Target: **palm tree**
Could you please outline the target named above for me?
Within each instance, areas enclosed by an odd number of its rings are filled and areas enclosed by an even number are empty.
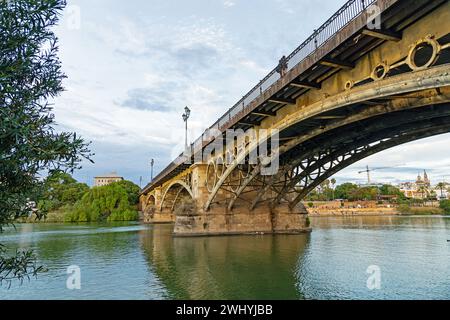
[[[319,188],[319,192],[322,196],[324,194],[326,190],[328,185],[329,185],[329,180],[326,180],[321,183],[320,184],[318,190]]]
[[[441,200],[443,197],[443,189],[445,188],[446,184],[444,182],[440,182],[440,184],[439,182],[437,186],[440,190],[441,194]]]
[[[424,186],[420,186],[418,190],[421,194],[422,196],[422,200],[426,199],[425,198],[425,193],[427,192],[427,188]]]
[[[330,181],[331,180],[327,179],[323,182],[323,186],[322,193],[326,194],[325,195],[325,200],[328,201],[329,201],[329,196],[328,198],[329,193],[328,192],[330,188]]]
[[[334,193],[335,191],[336,179],[334,178],[331,179],[332,191],[332,200],[336,199],[335,198],[335,193]]]

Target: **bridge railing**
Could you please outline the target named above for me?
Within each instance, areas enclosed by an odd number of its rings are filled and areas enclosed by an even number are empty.
[[[345,4],[329,19],[287,57],[287,71],[291,70],[326,43],[337,33],[366,10],[370,5],[374,4],[377,0],[350,0]],[[232,119],[236,116],[255,100],[262,95],[274,84],[281,78],[275,67],[271,72],[254,87],[239,101],[211,126],[209,129],[217,129],[222,131],[228,128]],[[207,140],[206,132],[192,143],[191,149],[193,150],[195,146],[203,145],[203,142]],[[171,166],[169,166],[155,178],[155,182],[161,177],[171,170]],[[173,163],[179,163],[183,155]]]

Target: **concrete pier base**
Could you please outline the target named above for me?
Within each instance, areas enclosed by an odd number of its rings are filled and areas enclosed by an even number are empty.
[[[233,210],[233,212],[228,212],[223,208],[213,208],[207,212],[200,212],[196,214],[184,215],[177,215],[175,220],[174,233],[175,236],[201,236],[224,235],[251,234],[292,234],[310,232],[313,230],[309,227],[309,220],[305,210],[298,209],[290,211],[287,206],[282,205],[272,210],[267,206],[263,206],[253,211],[247,209]]]

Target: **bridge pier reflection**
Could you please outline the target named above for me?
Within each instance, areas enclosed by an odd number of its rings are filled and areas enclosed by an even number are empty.
[[[150,269],[154,270],[159,279],[168,291],[168,298],[177,299],[295,299],[303,298],[296,286],[296,273],[299,257],[303,256],[309,244],[310,238],[309,234],[299,235],[261,236],[251,237],[247,236],[225,237],[197,237],[188,239],[172,237],[170,226],[156,225],[152,229],[140,231],[140,242],[149,264]]]

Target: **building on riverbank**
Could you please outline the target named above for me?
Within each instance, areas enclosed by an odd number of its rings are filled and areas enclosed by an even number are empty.
[[[433,186],[430,180],[426,171],[424,171],[423,177],[419,174],[415,182],[404,182],[399,184],[398,187],[403,194],[408,198],[413,199],[426,200],[424,199],[444,200],[450,198],[450,184],[446,182],[441,182]]]
[[[415,182],[404,182],[399,184],[399,188],[402,193],[408,198],[413,199],[426,199],[430,197],[434,192],[433,188],[431,186],[431,182],[425,169],[423,177],[419,173]]]
[[[94,187],[96,187],[105,186],[115,182],[119,182],[124,180],[124,178],[120,176],[115,172],[113,172],[108,174],[100,176],[96,176],[94,179]]]

